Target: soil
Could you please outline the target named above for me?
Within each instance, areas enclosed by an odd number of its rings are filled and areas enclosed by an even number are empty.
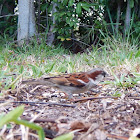
[[[72,131],[74,132],[74,140],[125,140],[129,138],[134,129],[140,128],[140,85],[138,84],[128,88],[124,87],[118,87],[109,85],[105,85],[101,84],[103,85],[99,85],[91,91],[89,91],[86,93],[77,94],[73,95],[76,101],[74,102],[68,100],[66,95],[55,89],[45,86],[39,86],[21,85],[15,90],[8,90],[4,96],[0,97],[0,101],[3,102],[10,101],[10,103],[5,104],[0,108],[0,112],[4,112],[7,113],[23,103],[24,105],[24,111],[20,119],[27,120],[34,120],[33,122],[39,125],[44,128],[46,139],[52,139],[60,135],[68,133]],[[5,139],[12,137],[15,139],[22,139],[21,126],[12,123],[10,128],[0,131],[4,135],[0,136]],[[36,139],[37,134],[36,131],[30,130],[29,129],[28,138],[33,140]],[[92,99],[88,98],[90,97],[95,97]],[[25,101],[23,102],[17,102],[15,101]]]

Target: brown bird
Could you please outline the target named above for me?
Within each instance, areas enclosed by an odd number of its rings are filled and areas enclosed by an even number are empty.
[[[34,79],[26,81],[22,81],[22,84],[26,84],[33,85],[33,84],[38,85],[44,85],[59,89],[59,90],[64,92],[68,94],[70,99],[71,97],[72,99],[72,94],[76,94],[85,92],[96,86],[99,82],[103,80],[103,78],[107,76],[107,74],[103,69],[99,68],[95,68],[90,71],[84,72],[75,73],[59,75],[58,76],[42,78],[40,79]]]

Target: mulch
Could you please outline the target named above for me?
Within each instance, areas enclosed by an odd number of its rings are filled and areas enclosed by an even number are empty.
[[[10,101],[10,103],[0,108],[0,112],[4,112],[6,113],[12,110],[16,107],[22,104],[25,104],[24,112],[21,117],[21,119],[29,121],[38,115],[34,121],[37,124],[43,127],[45,134],[46,138],[51,139],[60,135],[68,133],[72,131],[74,132],[74,140],[124,140],[128,139],[130,135],[135,128],[140,128],[140,86],[138,84],[131,88],[119,88],[114,86],[106,85],[100,85],[96,87],[93,91],[89,91],[86,93],[74,94],[75,102],[68,100],[65,94],[52,88],[45,86],[39,86],[21,85],[15,90],[8,90],[4,96],[0,97],[0,103]],[[20,126],[13,124],[11,128],[3,133],[3,137],[10,135],[12,129],[13,134],[20,129]],[[36,132],[31,129],[29,133],[36,134]],[[15,139],[21,139],[21,135],[17,135]],[[37,139],[32,135],[30,139]]]

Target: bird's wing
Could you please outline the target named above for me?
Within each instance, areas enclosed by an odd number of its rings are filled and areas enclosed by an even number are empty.
[[[23,84],[31,84],[29,83],[33,84],[36,84],[36,79],[29,79],[31,80],[27,80],[20,82]]]
[[[89,80],[85,73],[75,73],[73,74],[65,74],[61,76],[50,77],[44,78],[44,81],[46,81],[50,82],[54,84],[68,86],[78,87],[82,87],[86,85],[87,82],[88,84]]]

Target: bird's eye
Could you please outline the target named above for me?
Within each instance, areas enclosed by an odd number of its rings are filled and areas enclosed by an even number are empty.
[[[105,78],[106,74],[107,76],[106,72],[103,71],[102,74]]]

